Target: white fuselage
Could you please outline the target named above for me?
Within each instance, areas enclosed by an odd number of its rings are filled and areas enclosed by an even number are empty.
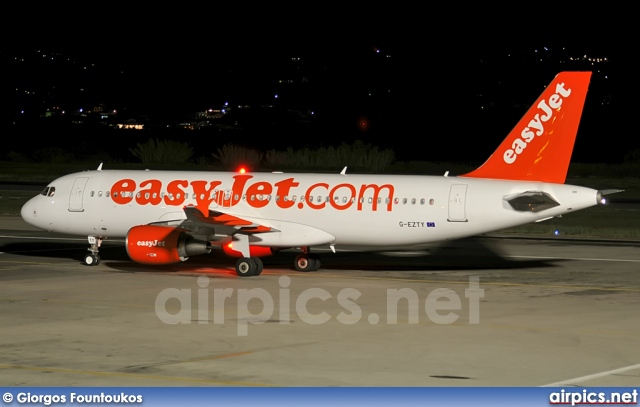
[[[181,171],[138,171],[112,170],[80,172],[61,177],[49,184],[47,191],[55,190],[54,196],[38,195],[25,204],[21,213],[26,222],[45,230],[76,235],[111,237],[125,237],[132,226],[187,220],[183,207],[191,205],[227,214],[271,228],[272,232],[255,234],[251,239],[251,244],[278,247],[298,247],[324,244],[386,246],[412,245],[470,236],[528,223],[596,205],[598,191],[573,185],[442,176],[274,173],[248,173]],[[516,211],[504,198],[528,191],[542,191],[552,197],[560,205],[537,212]]]

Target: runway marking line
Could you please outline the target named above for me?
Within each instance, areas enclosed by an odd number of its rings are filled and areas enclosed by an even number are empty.
[[[512,283],[496,281],[485,282],[480,282],[481,285],[490,286],[503,286],[526,287],[556,288],[563,289],[588,290],[616,291],[629,292],[640,292],[640,288],[599,287],[595,286],[574,286],[537,284],[517,283]],[[327,277],[348,279],[375,280],[410,282],[421,282],[433,284],[435,283],[442,284],[463,284],[468,285],[470,281],[440,280],[414,279],[379,277],[345,276],[342,276],[333,274],[331,275],[322,273],[321,277]],[[310,274],[301,274],[300,277],[307,278],[315,277]],[[293,274],[294,276],[298,276],[298,274]]]
[[[598,373],[565,380],[558,382],[541,386],[542,387],[557,387],[568,386],[574,383],[587,381],[625,372],[636,369],[640,369],[640,364],[635,364],[637,365],[633,365],[611,370],[605,371]]]
[[[87,242],[87,238],[82,238],[60,237],[44,237],[22,236],[0,235],[0,238],[20,239],[39,240],[55,240],[72,241],[76,241]],[[125,243],[125,240],[119,239],[105,239],[102,243],[108,243],[112,242],[121,243]]]
[[[567,333],[566,329],[559,327],[544,327],[536,326],[514,325],[510,325],[489,323],[488,326],[493,329],[501,329],[533,331],[552,333]],[[630,337],[636,337],[638,333],[632,332],[611,331],[605,330],[598,330],[600,331],[573,329],[570,334],[592,335],[601,336]]]
[[[523,258],[553,260],[563,260],[586,261],[597,261],[618,262],[623,262],[640,263],[640,259],[622,259],[600,258],[583,258],[561,257],[535,256],[523,256],[509,255],[507,256],[503,256],[501,257],[518,258]]]
[[[20,299],[16,298],[0,298],[0,302],[41,302],[49,304],[68,304],[93,307],[101,306],[100,309],[111,308],[135,308],[148,309],[149,305],[142,304],[126,303],[119,302],[114,304],[114,301],[104,300],[72,300],[44,298],[24,298]]]
[[[197,383],[216,384],[224,386],[250,386],[273,387],[273,385],[262,383],[247,382],[206,379],[201,379],[184,377],[151,375],[119,372],[106,372],[85,370],[57,368],[30,366],[0,364],[0,369],[7,369],[24,370],[44,372],[64,373],[86,375],[109,377],[118,377],[138,379],[146,379],[170,381],[191,382]],[[229,355],[234,356],[235,354]]]
[[[601,287],[593,286],[575,286],[555,285],[537,284],[517,283],[501,282],[497,281],[489,282],[485,281],[481,283],[486,286],[502,286],[525,287],[555,288],[560,289],[591,290],[611,291],[630,292],[640,292],[640,288]],[[410,279],[383,277],[375,277],[349,276],[322,273],[322,277],[329,277],[347,279],[374,280],[387,281],[416,282],[430,283],[432,284],[436,283],[459,284],[469,284],[469,281],[442,280]],[[42,265],[55,264],[50,262],[29,262],[7,261],[0,261],[0,264],[6,263],[19,264],[25,264]],[[290,274],[297,277],[310,278],[316,277],[311,274]],[[266,273],[275,275],[277,273]]]
[[[145,364],[132,366],[128,366],[128,368],[137,368],[152,367],[166,365],[172,365],[186,363],[191,363],[204,361],[209,360],[215,360],[247,355],[255,353],[252,351],[243,351],[245,352],[240,352],[218,355],[206,356],[187,359],[183,360],[171,361],[158,362],[149,364]]]
[[[85,242],[88,240],[85,238],[67,238],[59,237],[61,238],[55,237],[42,237],[20,236],[0,235],[0,238],[20,239],[39,240],[55,240],[76,241],[81,241]]]

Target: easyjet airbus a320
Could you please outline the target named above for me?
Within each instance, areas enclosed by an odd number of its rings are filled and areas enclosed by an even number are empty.
[[[259,275],[264,267],[260,257],[273,254],[282,249],[301,249],[294,265],[298,271],[318,270],[321,263],[311,247],[386,246],[409,246],[444,240],[461,238],[556,217],[606,202],[602,196],[608,192],[564,184],[591,76],[591,72],[561,72],[551,83],[488,160],[476,170],[461,176],[374,175],[338,174],[200,172],[196,171],[155,171],[99,170],[70,174],[57,179],[23,206],[21,214],[25,221],[47,231],[88,236],[90,247],[84,261],[88,266],[101,263],[98,252],[103,239],[125,237],[128,255],[134,261],[152,266],[186,261],[190,256],[209,253],[214,247],[221,247],[227,254],[238,257],[235,270],[239,276]]]

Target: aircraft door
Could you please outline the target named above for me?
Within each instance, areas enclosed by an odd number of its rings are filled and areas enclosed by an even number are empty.
[[[467,222],[466,213],[466,199],[467,185],[463,184],[453,184],[451,186],[449,199],[448,214],[448,221],[453,222]]]
[[[84,211],[83,206],[83,195],[85,187],[88,181],[88,177],[77,177],[72,187],[69,199],[69,212],[80,212]]]

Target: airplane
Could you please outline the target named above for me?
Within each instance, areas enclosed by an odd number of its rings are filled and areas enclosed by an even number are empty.
[[[99,249],[104,239],[125,238],[127,252],[132,261],[153,266],[183,262],[191,256],[208,254],[216,247],[237,258],[235,270],[239,277],[258,276],[263,270],[262,257],[275,254],[284,249],[300,250],[293,263],[297,271],[316,271],[321,267],[320,258],[311,248],[330,247],[335,254],[336,248],[363,247],[405,247],[468,237],[525,224],[542,221],[607,202],[605,195],[620,190],[599,190],[564,184],[592,73],[567,71],[557,75],[485,163],[471,172],[458,176],[347,174],[346,168],[336,174],[266,172],[244,173],[234,172],[127,170],[94,170],[65,175],[55,180],[22,207],[21,216],[27,223],[47,231],[88,236],[89,247],[83,263],[92,267],[100,263]]]

